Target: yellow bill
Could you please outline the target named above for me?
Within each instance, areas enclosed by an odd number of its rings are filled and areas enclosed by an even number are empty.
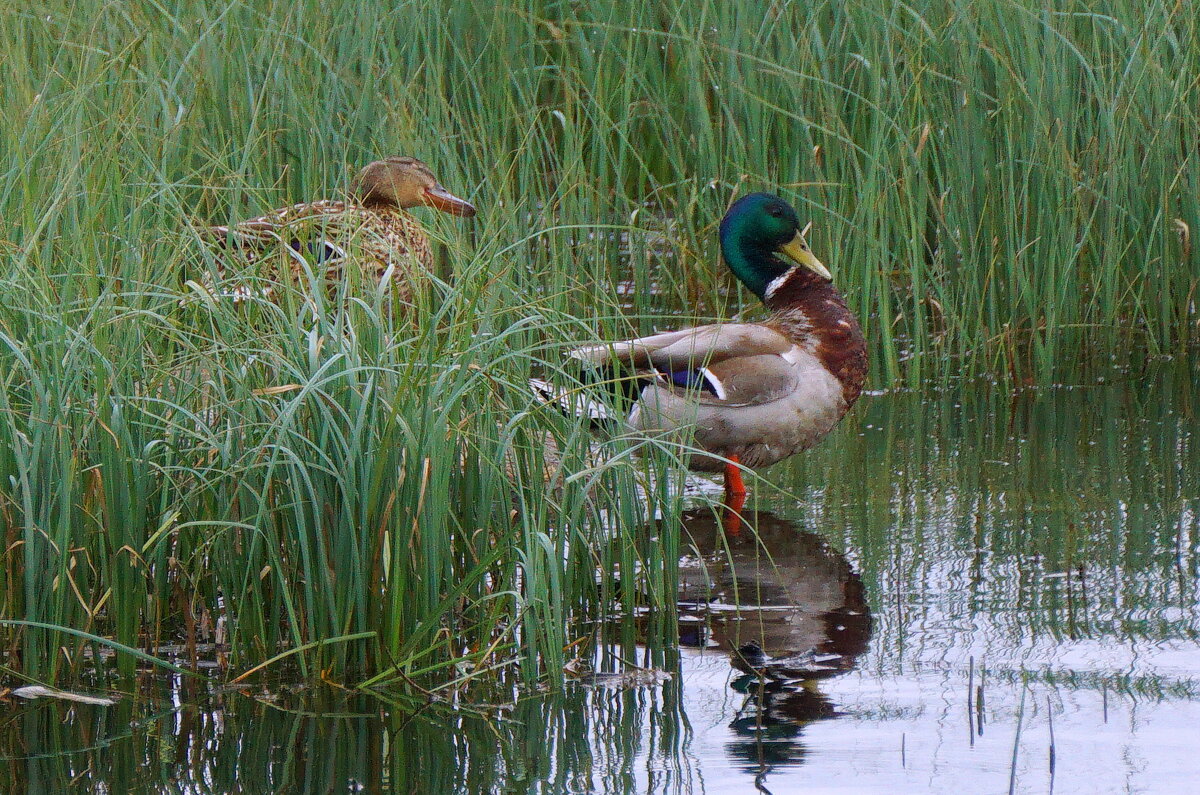
[[[802,233],[799,232],[788,242],[777,250],[799,265],[808,269],[828,280],[832,281],[832,276],[828,269],[816,258],[807,245]]]

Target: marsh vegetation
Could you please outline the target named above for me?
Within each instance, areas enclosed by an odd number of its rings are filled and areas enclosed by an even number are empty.
[[[572,379],[561,351],[582,341],[735,315],[750,303],[715,262],[715,224],[732,197],[757,188],[778,191],[814,221],[810,240],[864,322],[877,390],[980,381],[998,389],[1110,378],[1155,356],[1182,356],[1195,341],[1200,174],[1196,151],[1198,20],[1186,5],[1122,2],[1054,11],[1031,3],[627,3],[339,2],[181,3],[7,3],[0,12],[0,152],[0,668],[8,677],[63,684],[99,670],[101,687],[143,665],[217,663],[227,679],[279,668],[348,685],[446,692],[473,678],[504,688],[558,680],[598,623],[651,611],[643,637],[673,644],[684,498],[676,450],[620,438],[596,441],[584,423],[530,403],[529,376]],[[193,228],[341,192],[354,168],[385,154],[416,154],[480,210],[471,222],[422,215],[441,247],[437,271],[408,314],[362,285],[292,284],[279,303],[206,301],[188,282],[214,269]],[[823,477],[802,467],[780,490],[802,493]]]

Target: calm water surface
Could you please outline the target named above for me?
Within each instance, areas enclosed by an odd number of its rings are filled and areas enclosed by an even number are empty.
[[[972,792],[1190,792],[1200,787],[1200,384],[1194,365],[1166,367],[1097,387],[1062,388],[1009,395],[987,388],[868,397],[832,442],[767,477],[793,497],[759,483],[754,531],[726,539],[705,510],[686,518],[692,552],[684,562],[679,649],[653,654],[637,645],[637,627],[618,628],[596,662],[600,675],[561,694],[526,697],[514,707],[455,712],[301,691],[174,691],[105,708],[40,701],[0,706],[0,788],[15,792],[535,792]]]

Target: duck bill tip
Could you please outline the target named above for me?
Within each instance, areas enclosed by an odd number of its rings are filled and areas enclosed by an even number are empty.
[[[440,186],[436,186],[425,190],[425,203],[437,210],[461,217],[473,217],[478,210],[470,203],[452,194]]]

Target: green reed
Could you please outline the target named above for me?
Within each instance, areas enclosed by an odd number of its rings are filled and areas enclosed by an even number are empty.
[[[755,188],[780,191],[814,221],[813,241],[866,323],[879,387],[976,374],[1044,384],[1120,354],[1178,351],[1195,339],[1197,268],[1189,231],[1197,227],[1197,21],[1182,6],[1134,3],[1038,8],[1023,3],[593,4],[435,2],[233,3],[7,4],[0,11],[0,52],[11,76],[0,85],[0,357],[0,522],[4,523],[0,617],[64,626],[142,649],[225,640],[230,671],[241,674],[290,651],[289,663],[348,682],[448,681],[517,663],[526,682],[563,666],[586,618],[673,603],[677,534],[646,519],[679,514],[669,445],[634,458],[631,440],[610,440],[598,456],[585,425],[532,404],[524,382],[532,373],[570,380],[561,352],[572,343],[733,314],[749,304],[717,266],[714,226],[732,196]],[[342,190],[357,165],[393,152],[418,155],[482,210],[471,222],[421,215],[443,245],[437,276],[406,317],[365,286],[296,285],[279,305],[208,303],[187,284],[213,268],[191,228]],[[86,669],[100,646],[42,629],[0,625],[5,665],[48,680]]]

